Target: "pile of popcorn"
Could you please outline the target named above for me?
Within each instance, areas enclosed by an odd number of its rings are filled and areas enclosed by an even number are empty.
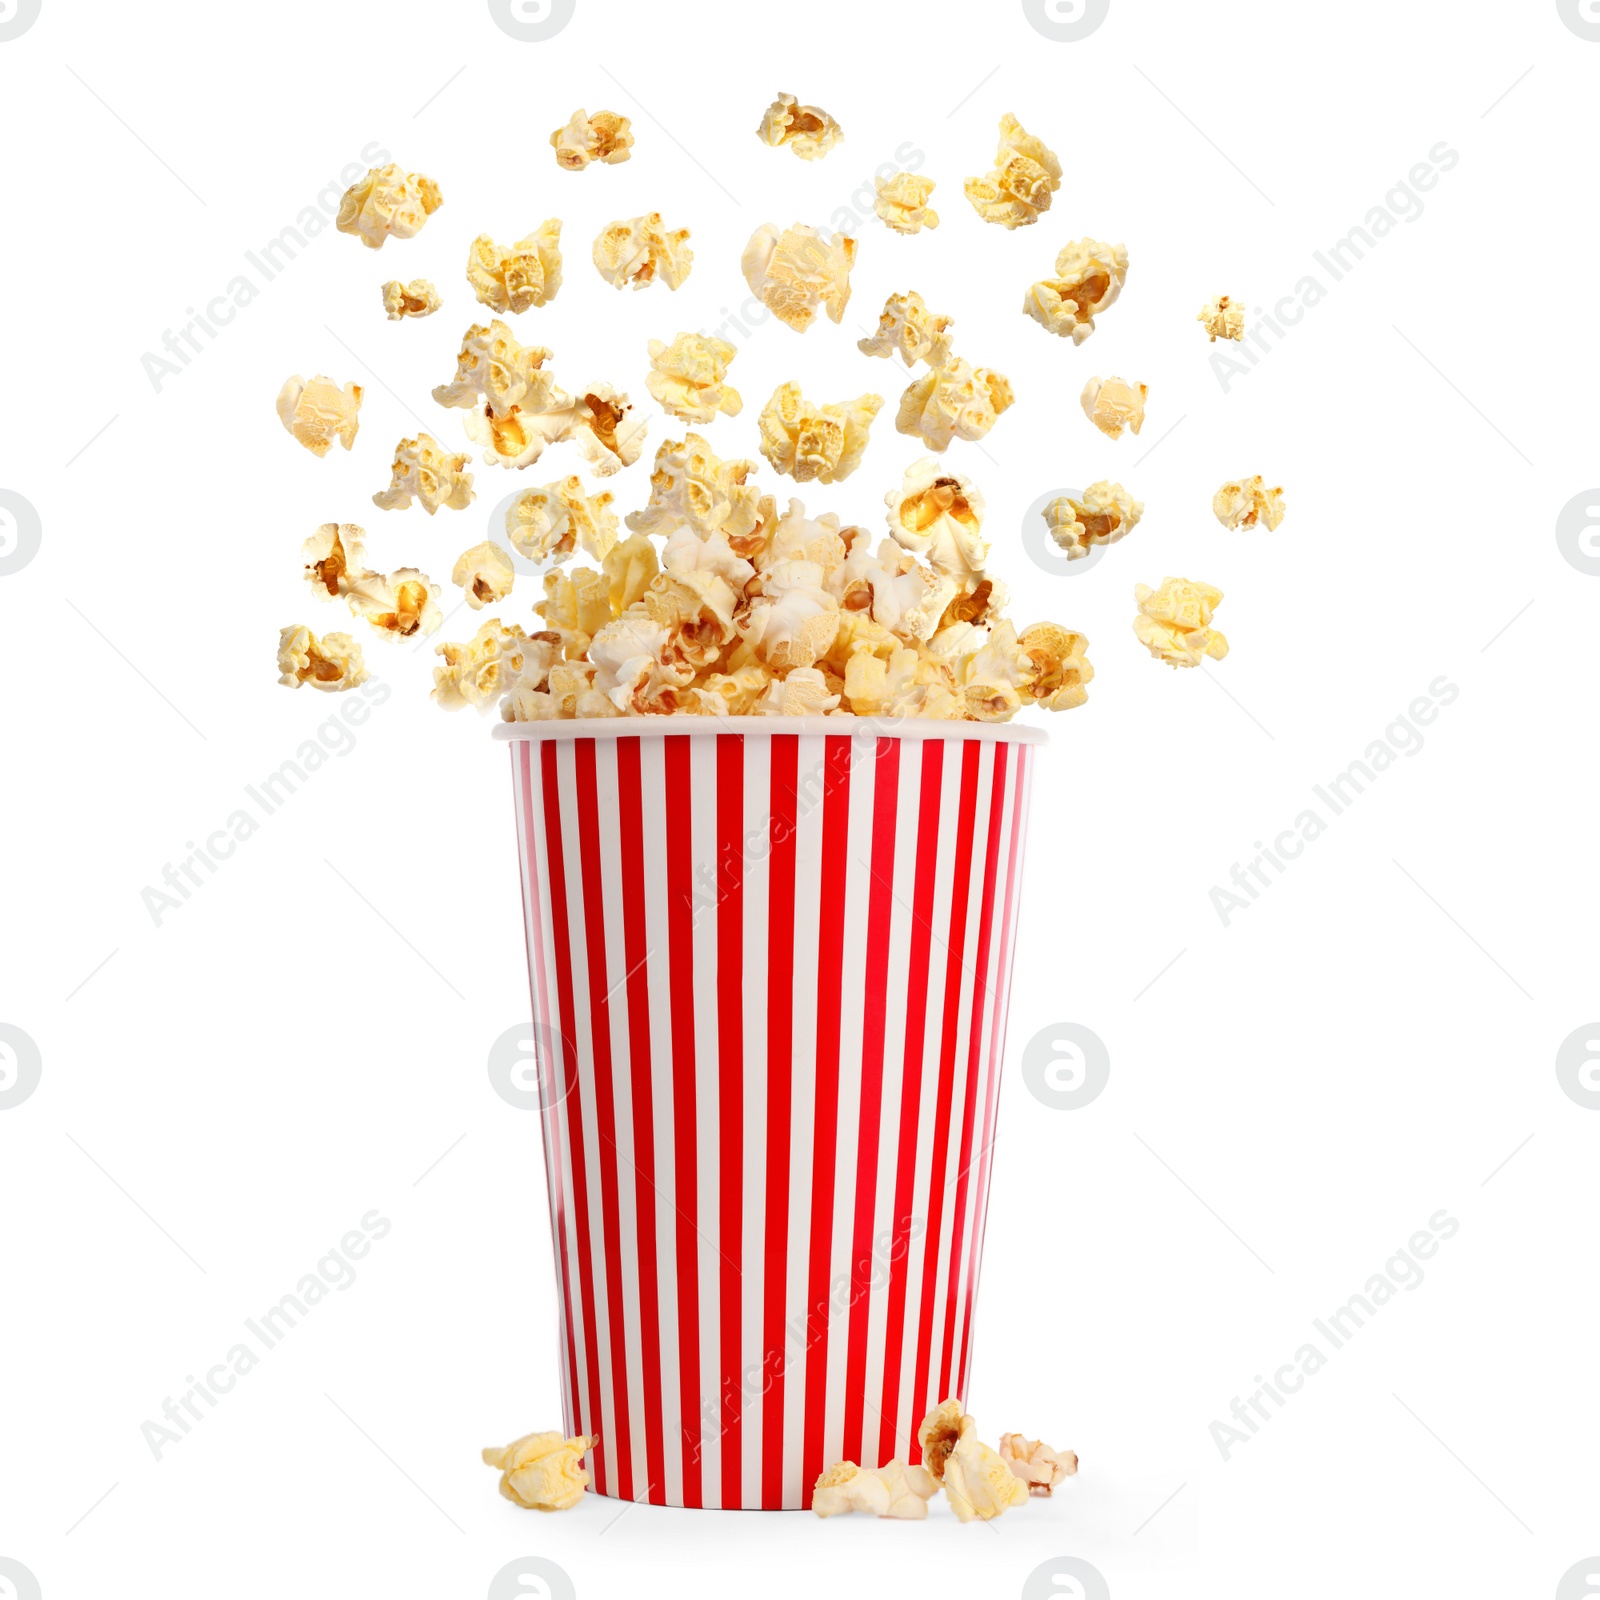
[[[954,353],[951,319],[908,290],[890,295],[861,353],[924,369],[901,394],[894,425],[935,453],[906,468],[876,531],[762,491],[755,460],[720,458],[701,431],[745,404],[728,379],[734,346],[694,332],[648,341],[647,393],[685,431],[656,445],[647,503],[619,517],[613,498],[570,471],[518,494],[502,534],[460,552],[450,575],[468,609],[493,609],[470,638],[438,645],[432,698],[444,708],[497,706],[507,721],[655,715],[851,715],[1005,722],[1027,705],[1058,711],[1083,705],[1093,673],[1084,636],[1049,620],[1019,627],[1007,616],[1008,590],[990,568],[982,494],[941,459],[954,442],[980,440],[1016,399],[1008,378]],[[456,452],[424,430],[394,447],[389,484],[371,497],[381,510],[463,511],[476,500],[470,452],[504,471],[535,467],[546,450],[570,442],[595,478],[610,478],[642,458],[649,424],[625,391],[599,379],[570,389],[558,384],[551,349],[522,341],[504,319],[550,304],[563,286],[562,219],[550,218],[512,245],[476,236],[464,272],[477,302],[494,315],[464,333],[453,378],[432,390],[439,407],[461,412],[469,451]],[[443,588],[417,568],[369,569],[360,525],[326,523],[304,545],[304,579],[316,600],[338,602],[384,637],[431,635],[443,622]],[[796,333],[844,316],[858,241],[809,226],[765,224],[751,236],[740,265],[753,294]],[[884,397],[815,401],[791,381],[777,387],[757,416],[760,455],[794,483],[839,483],[858,469]],[[1081,345],[1125,287],[1127,248],[1084,237],[1059,250],[1054,275],[1028,288],[1022,310],[1050,333]],[[1011,230],[1038,222],[1060,187],[1063,166],[1052,151],[1007,113],[992,169],[963,188],[980,219]],[[1210,623],[1222,593],[1204,582],[1168,577],[1158,589],[1137,584],[1134,634],[1153,656],[1177,667],[1223,657],[1228,643]],[[694,268],[688,234],[653,212],[604,225],[590,249],[596,272],[616,289],[680,288]],[[434,181],[393,164],[370,171],[344,195],[336,225],[371,248],[414,237],[444,201]],[[355,446],[363,390],[320,375],[289,378],[276,402],[284,429],[315,456]],[[1043,513],[1049,535],[1071,560],[1130,535],[1145,509],[1122,484],[1105,480],[1050,500]],[[291,625],[280,632],[280,682],[337,693],[367,676],[361,646],[349,633]],[[561,170],[629,161],[635,141],[627,116],[579,109],[548,138]],[[825,157],[845,136],[830,113],[780,93],[759,121],[758,139],[809,162]],[[1080,396],[1085,417],[1111,440],[1142,430],[1148,385],[1093,376]],[[938,227],[930,178],[898,171],[876,179],[875,215],[900,235]],[[1278,527],[1284,494],[1258,477],[1224,483],[1212,505],[1225,528]],[[433,282],[423,278],[382,284],[382,307],[394,322],[432,316],[443,303]],[[543,568],[531,619],[502,619],[518,577],[511,550]],[[1243,307],[1218,295],[1198,313],[1209,338],[1243,339]]]

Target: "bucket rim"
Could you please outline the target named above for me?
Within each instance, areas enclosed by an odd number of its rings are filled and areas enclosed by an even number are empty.
[[[505,742],[683,736],[702,739],[731,734],[757,738],[778,735],[840,736],[1009,743],[1043,746],[1051,741],[1048,730],[1031,724],[982,722],[910,717],[889,718],[839,714],[799,717],[659,715],[496,723],[491,737]]]

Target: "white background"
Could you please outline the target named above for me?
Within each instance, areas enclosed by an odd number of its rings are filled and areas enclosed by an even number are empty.
[[[0,46],[0,146],[5,154],[0,484],[38,509],[42,549],[0,581],[4,816],[0,1020],[37,1044],[40,1086],[0,1118],[0,1555],[27,1566],[45,1595],[479,1595],[513,1557],[555,1559],[581,1594],[1015,1592],[1053,1556],[1091,1561],[1114,1595],[1555,1594],[1563,1572],[1599,1551],[1594,1364],[1597,1114],[1560,1090],[1555,1052],[1595,1015],[1593,626],[1600,581],[1562,558],[1557,514],[1595,481],[1592,110],[1600,55],[1547,1],[1321,6],[1121,0],[1086,41],[1047,41],[1018,6],[594,4],[548,43],[513,42],[483,6],[44,4],[36,24]],[[855,351],[888,292],[912,288],[954,318],[957,350],[1011,376],[1018,405],[948,462],[977,481],[1020,622],[1046,614],[1087,632],[1097,673],[1087,707],[1055,721],[1036,795],[971,1405],[987,1438],[1016,1427],[1081,1452],[1080,1477],[991,1527],[630,1508],[592,1497],[570,1515],[537,1518],[501,1500],[477,1450],[559,1419],[551,1258],[536,1122],[495,1095],[484,1062],[528,1004],[505,756],[481,721],[431,707],[427,649],[367,647],[392,696],[306,786],[158,926],[140,898],[340,706],[273,682],[278,627],[339,625],[306,603],[298,547],[321,520],[363,522],[377,566],[419,565],[441,582],[514,481],[485,466],[469,512],[378,512],[393,442],[425,425],[461,449],[459,421],[430,402],[477,307],[461,272],[469,239],[564,218],[565,285],[517,331],[554,349],[558,381],[612,380],[652,417],[644,458],[609,484],[623,512],[642,504],[655,445],[682,432],[644,393],[646,339],[714,328],[747,297],[737,258],[758,223],[836,225],[842,207],[865,219],[845,324],[751,328],[730,373],[746,409],[709,429],[721,454],[755,456],[759,406],[788,377],[819,401],[875,390],[889,401],[860,470],[804,501],[868,524],[919,448],[891,426],[904,371]],[[269,284],[246,263],[373,142],[440,183],[446,203],[416,239],[372,252],[328,226]],[[157,1463],[140,1429],[374,1207],[393,1228],[328,1300]],[[1443,1208],[1459,1232],[1227,1462],[1209,1430]],[[1455,702],[1228,927],[1209,897],[1443,675]],[[1120,478],[1147,504],[1143,525],[1081,575],[1045,576],[1022,550],[1023,513],[1042,493]],[[1083,348],[1049,337],[1017,309],[1063,242],[1084,235],[1128,243],[1129,285]],[[1009,109],[1062,156],[1066,177],[1047,218],[1014,234],[981,224],[961,194]],[[1189,674],[1150,661],[1131,635],[1131,586],[1174,572],[1218,584],[1232,655]],[[614,293],[586,259],[602,224],[653,209],[693,233],[694,273],[681,292]],[[1193,313],[1217,291],[1269,307],[1315,271],[1328,294],[1225,390]],[[1019,1077],[1023,1044],[1064,1020],[1094,1030],[1110,1051],[1110,1086],[1083,1110],[1044,1110]],[[319,462],[282,433],[271,402],[292,371],[365,386],[357,447]],[[864,212],[869,176],[909,140],[938,184],[939,231],[903,240]],[[1460,159],[1337,285],[1311,257],[1356,227],[1442,141]],[[634,118],[633,160],[567,175],[545,142],[578,104]],[[140,359],[242,273],[257,297],[157,391]],[[848,137],[810,166],[752,136],[777,89],[829,108]],[[1088,426],[1076,397],[1093,372],[1150,384],[1145,434],[1113,443]],[[1260,471],[1288,491],[1278,532],[1224,532],[1207,505],[1222,479]],[[429,275],[446,307],[426,322],[386,323],[378,284]]]

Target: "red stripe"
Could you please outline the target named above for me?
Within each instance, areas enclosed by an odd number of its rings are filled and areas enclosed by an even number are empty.
[[[697,1215],[698,1172],[693,975],[694,898],[693,877],[691,739],[685,734],[663,737],[664,779],[662,801],[666,818],[666,866],[674,1125],[677,1296],[683,1499],[686,1508],[703,1505],[701,1453],[704,1424],[700,1408],[699,1285]]]
[[[929,1383],[936,1280],[941,1258],[942,1217],[951,1129],[954,1067],[961,992],[961,971],[971,893],[970,880],[980,741],[971,739],[964,741],[954,868],[951,883],[949,928],[946,944],[945,994],[928,1197],[922,1284],[914,1374],[913,1396],[917,1404],[932,1407],[948,1396],[929,1393]]]
[[[621,879],[624,907],[623,923],[630,1061],[638,1276],[636,1289],[640,1320],[643,1421],[648,1479],[643,1496],[652,1504],[665,1504],[661,1394],[662,1386],[656,1229],[657,1194],[650,1021],[640,738],[626,736],[616,741]]]
[[[596,1452],[597,1462],[609,1446],[617,1474],[617,1496],[632,1499],[631,1424],[627,1379],[625,1307],[622,1271],[613,1072],[598,809],[594,738],[581,738],[573,741],[582,882],[592,1057],[599,1147],[602,1220],[612,1397],[613,1439],[603,1442]]]
[[[572,1086],[563,1104],[567,1117],[572,1174],[575,1233],[585,1345],[586,1386],[574,1395],[575,1427],[583,1428],[587,1416],[589,1433],[597,1431],[600,1387],[591,1240],[581,1093],[575,1043],[576,1035],[566,883],[566,869],[559,801],[556,742],[548,741],[542,749],[542,785],[557,986],[566,1081]],[[608,1470],[605,1455],[598,1448],[593,1456],[596,1492],[607,1493]]]
[[[920,784],[915,871],[909,953],[896,1183],[885,1333],[885,1356],[881,1410],[880,1455],[892,1446],[896,1455],[903,1443],[907,1460],[916,1465],[921,1459],[914,1432],[922,1414],[913,1415],[902,1428],[898,1415],[913,1196],[914,1192],[932,929],[932,909],[936,884],[942,787],[943,743],[932,739],[919,741]]]
[[[797,735],[773,736],[770,761],[768,896],[766,1204],[765,1208],[763,1342],[762,1463],[762,1509],[780,1509],[783,1503],[783,1433],[786,1345],[785,1320],[790,1181],[796,849]]]
[[[742,1391],[740,1382],[743,1221],[743,839],[744,737],[738,733],[717,735],[717,987],[720,1167],[719,1200],[721,1252],[719,1289],[722,1422],[721,1465],[723,1507],[742,1506]]]
[[[876,749],[866,957],[864,979],[860,1109],[857,1136],[856,1197],[853,1229],[842,1458],[861,1462],[872,1259],[872,1226],[875,1206],[882,1116],[882,1090],[892,895],[894,882],[900,739],[879,738]]]
[[[1031,757],[1027,745],[1018,745],[1005,892],[1001,926],[1002,941],[996,979],[986,1093],[985,1137],[979,1172],[974,1228],[963,1313],[963,1328],[956,1386],[966,1392],[971,1332],[976,1291],[986,1232],[991,1160],[998,1109],[999,1086],[1002,1072],[1015,925],[1013,910],[1020,858],[1021,825],[1025,806],[1025,769]]]
[[[970,1005],[970,1024],[958,1172],[949,1259],[950,1264],[939,1385],[940,1394],[949,1394],[963,1250],[966,1233],[966,1210],[970,1168],[973,1157],[973,1133],[981,1060],[985,1000],[989,994],[987,969],[994,918],[994,895],[1004,810],[1007,745],[997,741],[993,749],[993,775],[989,804],[988,833],[982,895],[978,905],[979,929]]]
[[[851,737],[831,735],[825,739],[825,783],[823,807],[816,1014],[816,1073],[807,1311],[809,1331],[807,1345],[802,1458],[802,1505],[810,1505],[813,1484],[823,1468],[829,1326],[829,1277],[836,1165],[843,945],[847,872]]]

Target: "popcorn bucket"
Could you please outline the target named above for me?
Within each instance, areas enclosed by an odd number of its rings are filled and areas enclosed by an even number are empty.
[[[916,1425],[942,1398],[967,1391],[974,1302],[983,1239],[1030,774],[1043,731],[1021,726],[844,717],[708,720],[659,717],[499,725],[511,748],[560,1318],[565,1429],[593,1435],[592,1486],[602,1495],[682,1507],[803,1509],[819,1472],[836,1461],[919,1460]]]

